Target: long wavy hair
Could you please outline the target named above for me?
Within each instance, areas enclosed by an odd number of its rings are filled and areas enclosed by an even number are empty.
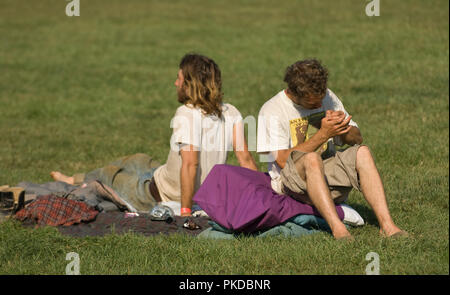
[[[179,98],[179,101],[184,104],[189,104],[202,109],[205,114],[209,115],[213,114],[221,118],[222,114],[222,102],[223,96],[222,89],[221,72],[217,64],[211,58],[197,54],[186,54],[181,61],[179,67],[182,71],[184,78],[184,83],[182,89],[182,94]]]

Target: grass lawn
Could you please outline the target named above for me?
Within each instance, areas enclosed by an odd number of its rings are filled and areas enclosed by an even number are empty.
[[[379,237],[376,218],[360,193],[353,191],[348,202],[368,221],[364,227],[350,230],[357,240],[353,243],[338,243],[328,234],[322,233],[300,238],[244,238],[234,241],[215,241],[195,239],[181,235],[146,237],[134,234],[79,239],[63,236],[54,228],[25,229],[18,223],[10,221],[0,224],[0,274],[65,274],[67,252],[79,252],[82,274],[365,274],[367,252],[380,254],[380,274],[449,274],[449,28],[448,1],[381,0],[380,17],[366,17],[364,0],[326,1],[252,1],[219,1],[81,0],[81,17],[66,17],[65,12],[66,1],[56,0],[28,1],[22,0],[0,0],[0,184],[14,185],[21,181],[50,182],[49,171],[59,170],[69,174],[91,170],[122,156],[139,152],[147,153],[162,163],[166,160],[171,132],[169,123],[178,105],[174,84],[180,58],[187,52],[198,52],[214,58],[223,72],[225,100],[235,105],[244,116],[256,116],[262,104],[285,86],[282,80],[285,67],[300,59],[316,56],[328,67],[330,74],[329,86],[340,98],[361,129],[365,143],[371,147],[384,182],[392,215],[397,224],[412,234],[410,239],[388,240]],[[259,167],[265,172],[265,164],[258,161]],[[229,163],[237,164],[236,158],[231,157]]]

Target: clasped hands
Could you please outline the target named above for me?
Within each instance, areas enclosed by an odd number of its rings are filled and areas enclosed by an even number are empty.
[[[345,117],[345,113],[342,111],[337,111],[327,110],[326,115],[321,121],[321,128],[320,128],[324,135],[328,138],[332,138],[332,137],[341,135],[346,133],[350,130],[351,126],[349,123],[352,117],[352,116]]]

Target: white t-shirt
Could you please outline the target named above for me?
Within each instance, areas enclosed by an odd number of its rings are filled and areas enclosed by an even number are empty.
[[[272,152],[291,148],[309,139],[320,127],[320,123],[327,110],[343,111],[347,118],[348,114],[339,98],[328,88],[326,94],[319,109],[306,109],[290,100],[283,90],[266,102],[260,110],[258,117],[257,153],[269,153],[266,160],[268,163],[268,171],[272,180],[272,187],[277,193],[282,193],[281,188],[280,168],[275,161],[276,155]],[[321,153],[334,151],[334,144],[338,145],[342,145],[341,138],[338,136],[331,139],[318,149]],[[352,119],[349,124],[356,127],[357,125]]]
[[[196,192],[214,165],[226,163],[228,151],[233,151],[233,128],[235,124],[242,122],[242,117],[239,111],[231,104],[222,104],[222,110],[223,120],[213,115],[204,115],[201,109],[193,107],[189,105],[183,105],[178,108],[174,117],[171,122],[171,126],[173,130],[170,142],[171,147],[166,164],[158,167],[154,174],[156,184],[163,202],[174,201],[181,201],[181,180],[180,173],[182,161],[181,159],[180,148],[186,145],[193,145],[195,150],[199,151],[199,164],[197,170],[195,185]]]

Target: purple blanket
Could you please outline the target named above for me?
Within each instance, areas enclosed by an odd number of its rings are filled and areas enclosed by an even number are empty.
[[[245,168],[223,164],[224,165],[215,165],[195,195],[193,199],[214,221],[226,228],[239,232],[249,233],[273,227],[282,223],[294,216],[301,214],[306,214],[320,216],[319,212],[312,206],[299,202],[285,195],[280,195],[272,190],[270,182],[270,176],[267,174],[250,170]],[[344,216],[342,208],[337,204],[336,209],[339,217],[343,220]]]

